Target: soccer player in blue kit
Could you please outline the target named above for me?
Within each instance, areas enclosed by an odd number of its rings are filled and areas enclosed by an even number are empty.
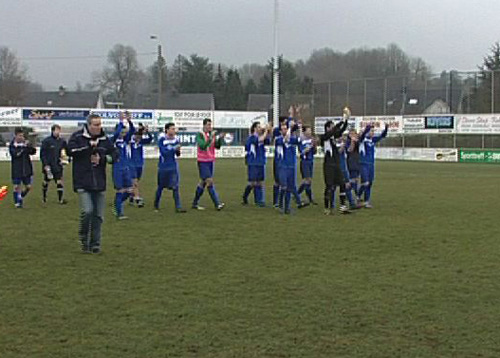
[[[132,136],[135,132],[135,128],[132,122],[130,113],[127,111],[120,114],[120,122],[116,127],[115,132],[111,139],[119,153],[119,156],[117,161],[113,163],[113,180],[116,192],[113,210],[115,215],[119,220],[128,219],[124,214],[123,209],[123,204],[132,193],[132,189],[133,187],[130,166],[131,168],[131,160],[129,143],[130,143]],[[125,125],[125,119],[128,123],[128,130]]]
[[[248,176],[248,183],[243,194],[243,205],[248,205],[248,197],[253,189],[254,193],[254,199],[256,206],[265,207],[265,200],[264,187],[263,183],[265,179],[265,175],[266,153],[265,146],[270,144],[269,127],[261,128],[260,122],[254,122],[251,127],[250,131],[251,133],[247,140],[245,145],[246,155],[246,161]]]
[[[136,203],[138,207],[144,207],[144,201],[140,195],[139,182],[142,176],[143,171],[145,162],[144,157],[144,145],[152,143],[153,137],[147,127],[143,126],[143,124],[139,122],[139,127],[137,131],[132,138],[130,143],[131,161],[131,168],[130,168],[132,180],[133,188],[133,196],[130,196],[130,204]]]
[[[157,187],[154,204],[154,208],[158,211],[163,189],[167,189],[172,190],[175,206],[176,213],[183,213],[187,212],[181,206],[179,191],[179,170],[176,158],[181,155],[180,148],[180,142],[176,135],[176,129],[174,123],[167,123],[165,126],[165,135],[158,140],[158,143],[160,155],[158,165]]]
[[[369,209],[373,207],[370,201],[371,197],[371,192],[374,180],[375,168],[375,144],[387,136],[388,130],[388,124],[385,122],[385,127],[381,134],[376,135],[372,124],[368,125],[360,136],[359,151],[361,175],[361,186],[358,195],[360,198],[364,192],[365,207]]]
[[[292,133],[293,124],[293,120],[288,127],[286,122],[281,123],[281,135],[275,139],[275,144],[278,157],[279,171],[280,191],[279,204],[282,209],[284,214],[291,214],[290,204],[292,195],[296,190],[296,172],[297,152],[297,148],[299,144],[299,138]],[[298,208],[303,208],[307,204],[303,204],[299,200],[298,204]]]

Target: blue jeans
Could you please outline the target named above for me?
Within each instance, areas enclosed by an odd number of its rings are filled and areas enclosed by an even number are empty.
[[[91,192],[81,189],[77,191],[79,197],[80,209],[80,219],[78,235],[83,249],[87,250],[95,248],[100,248],[101,242],[101,226],[103,222],[103,216],[105,204],[105,192]]]

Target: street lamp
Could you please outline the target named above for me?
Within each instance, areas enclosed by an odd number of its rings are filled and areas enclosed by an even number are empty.
[[[160,41],[157,35],[150,35],[150,39],[156,41],[157,43],[157,53],[158,59],[157,57],[158,75],[158,94],[157,105],[157,109],[160,109],[161,104],[162,88],[162,81],[163,63],[162,50],[162,46]]]
[[[279,122],[279,107],[280,109],[279,100],[279,63],[278,32],[279,28],[278,24],[279,20],[279,1],[275,0],[274,5],[274,50],[273,73],[273,123],[276,128]]]

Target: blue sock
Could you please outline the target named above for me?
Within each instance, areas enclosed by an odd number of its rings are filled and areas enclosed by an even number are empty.
[[[265,195],[264,186],[261,184],[257,186],[258,190],[258,194],[259,204],[264,205],[265,205]]]
[[[284,189],[280,189],[279,192],[279,201],[278,199],[279,208],[283,209],[283,203],[285,194],[285,190]]]
[[[330,201],[330,208],[332,208],[332,209],[336,207],[335,196],[336,198],[336,187],[333,187],[330,194],[331,194]]]
[[[18,198],[18,194],[14,189],[13,193],[13,197],[15,205],[16,204],[18,204],[19,200]]]
[[[285,212],[289,212],[290,210],[290,205],[292,192],[288,190],[287,190],[285,194],[285,209],[284,207]]]
[[[273,205],[275,206],[280,203],[279,202],[280,189],[278,185],[274,184],[273,187]]]
[[[254,193],[254,203],[257,204],[259,203],[259,192],[258,185],[257,185],[253,187]]]
[[[301,193],[302,195],[302,193],[306,188],[307,184],[303,183],[302,183],[299,188],[298,191],[299,196]]]
[[[365,202],[369,202],[370,200],[371,194],[371,190],[372,186],[371,184],[369,185],[365,188]]]
[[[115,209],[117,216],[122,216],[123,214],[123,208],[122,204],[123,200],[123,194],[125,193],[117,192],[115,195],[115,201],[114,203]]]
[[[173,196],[176,209],[180,209],[181,207],[180,197],[179,190],[180,189],[176,188],[174,189],[173,190]]]
[[[246,186],[244,192],[243,197],[243,201],[246,203],[248,200],[248,196],[249,196],[251,192],[253,187],[250,184]]]
[[[359,188],[359,190],[357,194],[359,198],[361,198],[363,194],[366,189],[366,186],[363,184],[361,184]]]
[[[155,196],[154,206],[156,210],[157,209],[159,208],[159,204],[162,194],[163,189],[159,187],[158,186]]]
[[[353,199],[352,190],[346,188],[346,194],[348,201],[350,205],[351,206],[355,206],[354,200]]]
[[[216,191],[214,186],[212,185],[213,186],[208,186],[208,191],[213,202],[215,206],[218,206],[220,204],[218,195]]]
[[[131,195],[132,194],[128,192],[124,192],[126,193],[123,193],[122,200],[122,202],[125,202]]]
[[[298,192],[296,187],[295,186],[292,190],[292,193],[297,204],[297,205],[301,205],[302,203],[301,198]]]
[[[203,194],[204,190],[204,187],[200,187],[199,184],[196,189],[194,201],[193,199],[193,206],[197,206],[200,199]]]
[[[358,190],[359,192],[358,183],[357,181],[352,181],[351,184],[352,191],[354,192],[357,197],[358,195]]]
[[[311,184],[306,184],[305,191],[308,198],[310,202],[313,202],[312,191]]]

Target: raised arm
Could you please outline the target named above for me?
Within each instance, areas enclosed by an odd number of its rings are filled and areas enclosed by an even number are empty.
[[[360,142],[362,142],[370,131],[372,127],[371,124],[368,124],[363,131],[360,136],[359,141]]]
[[[383,132],[379,135],[373,137],[373,142],[376,143],[386,137],[388,133],[388,125],[386,122]]]

